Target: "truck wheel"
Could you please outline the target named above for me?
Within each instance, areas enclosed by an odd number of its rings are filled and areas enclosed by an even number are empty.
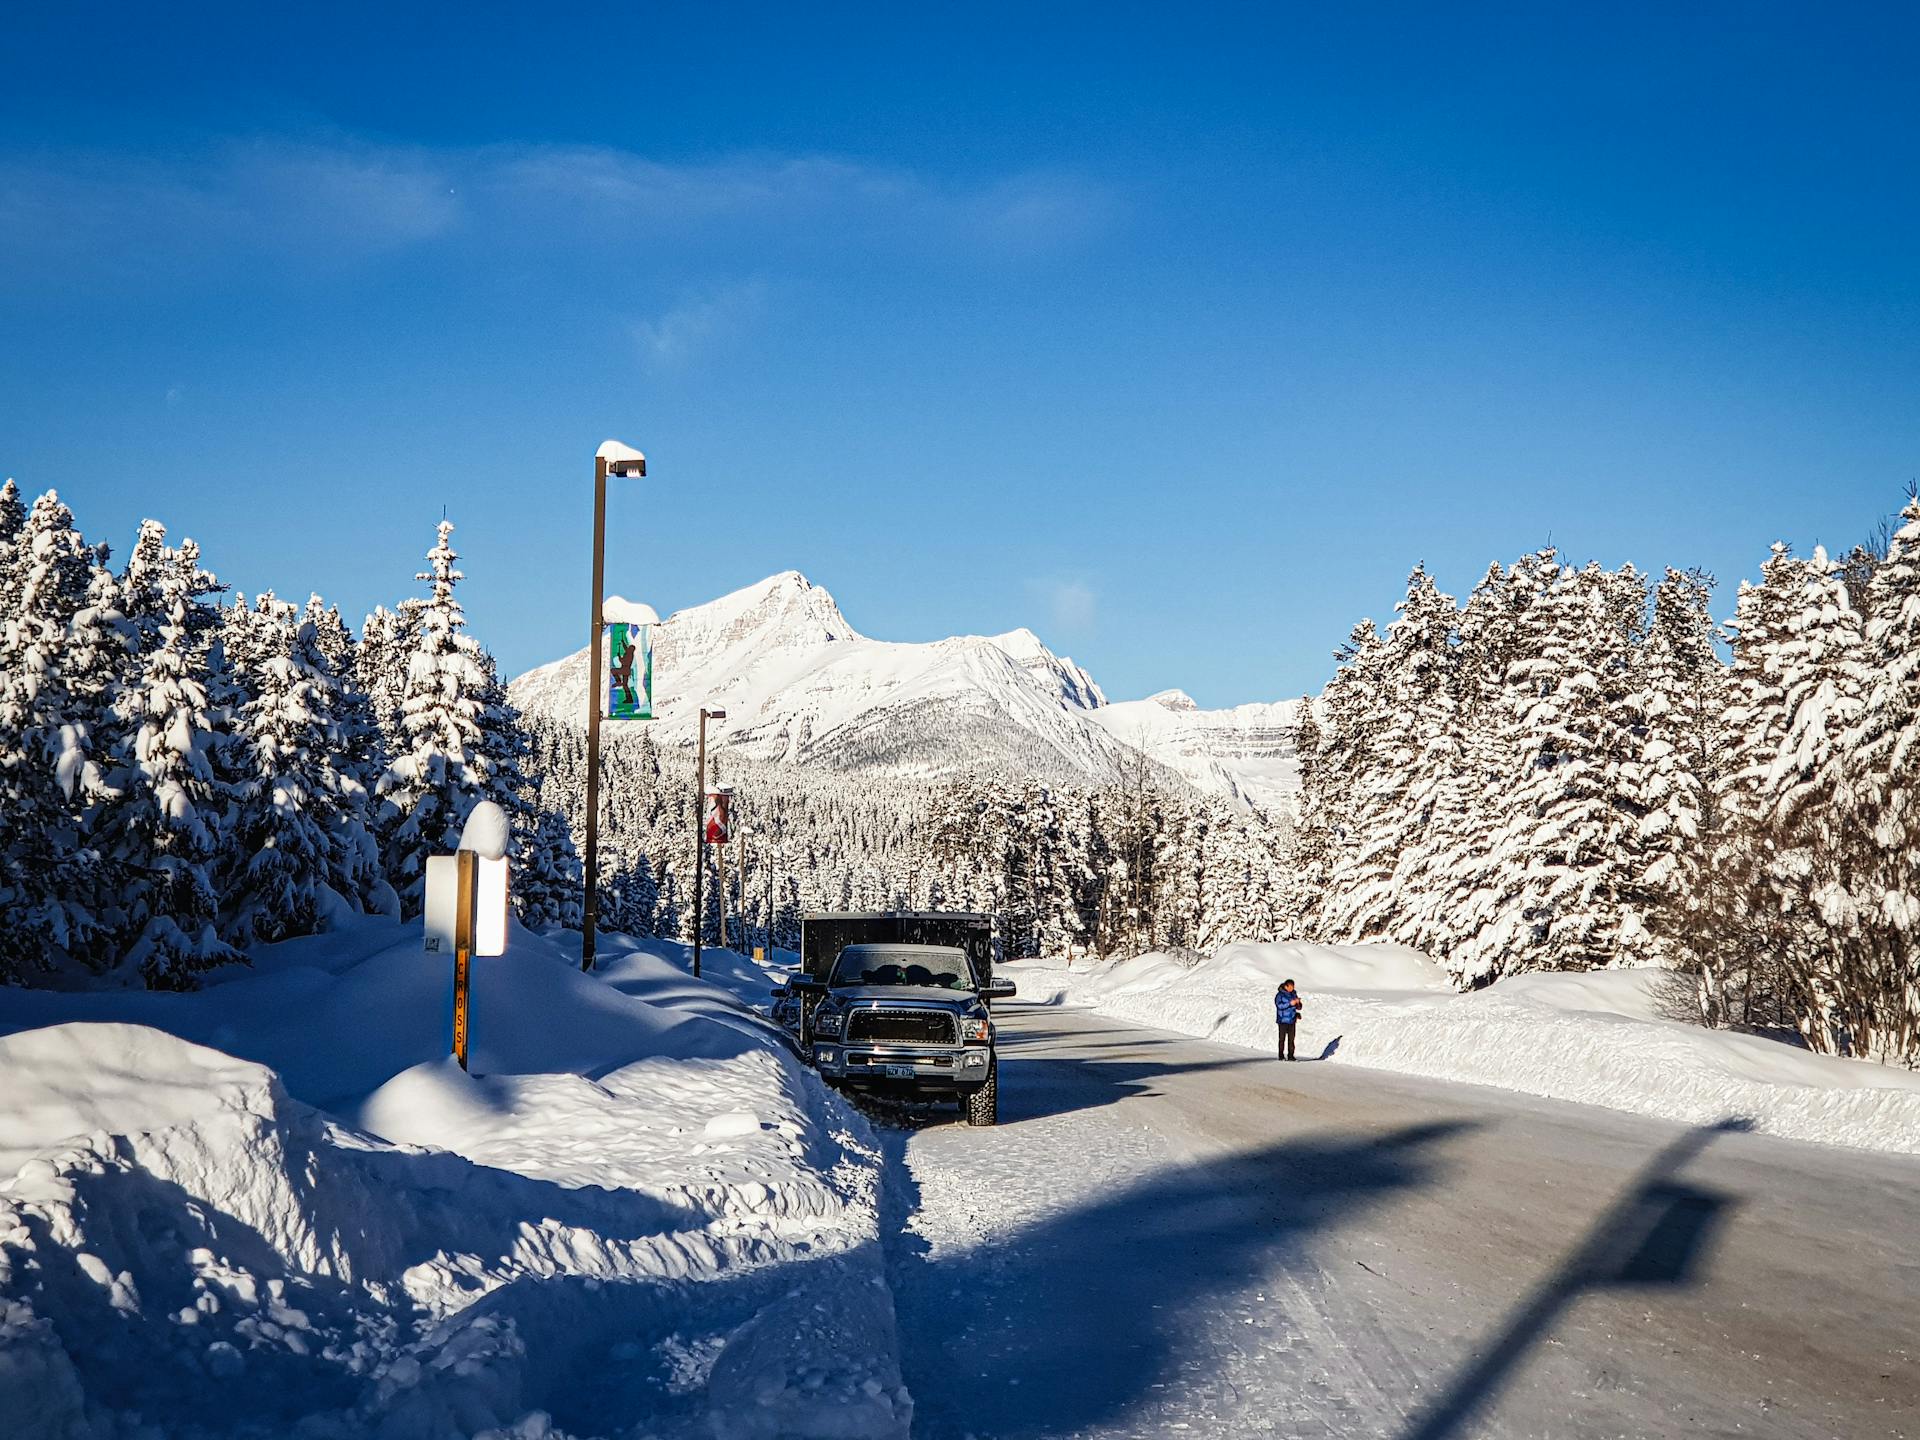
[[[985,1082],[964,1096],[962,1102],[963,1115],[966,1123],[975,1126],[991,1126],[997,1123],[997,1057],[990,1065],[988,1077]]]

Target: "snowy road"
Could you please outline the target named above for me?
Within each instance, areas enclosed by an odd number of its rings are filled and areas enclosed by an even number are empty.
[[[1248,1051],[1124,1025],[1080,1010],[1002,1006],[1002,1126],[986,1132],[951,1123],[891,1132],[898,1210],[890,1260],[918,1436],[933,1440],[1071,1436],[1616,1437],[1669,1436],[1912,1437],[1920,1426],[1920,1161],[1647,1120],[1640,1117],[1329,1064],[1280,1065]]]

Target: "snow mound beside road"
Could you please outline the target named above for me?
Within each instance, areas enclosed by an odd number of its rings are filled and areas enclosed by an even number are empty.
[[[880,1156],[868,1132],[734,999],[662,967],[630,967],[619,988],[581,972],[561,940],[519,933],[509,963],[476,962],[476,1074],[445,1059],[444,963],[419,965],[417,931],[389,927],[386,945],[359,927],[337,938],[352,962],[306,940],[302,964],[275,964],[197,995],[25,995],[40,1018],[138,1011],[147,1021],[68,1019],[0,1039],[0,1430],[11,1440],[133,1440],[296,1435],[308,1440],[629,1435],[735,1440],[781,1435],[905,1436],[912,1405],[901,1385],[877,1235]],[[274,1069],[158,1028],[160,1022],[291,1060],[309,1094],[343,1098],[317,1109]]]
[[[1294,977],[1306,1003],[1297,1038],[1301,1055],[1439,1079],[1474,1083],[1700,1124],[1740,1116],[1764,1133],[1871,1149],[1920,1154],[1920,1073],[1811,1053],[1762,1037],[1711,1030],[1661,1017],[1661,971],[1641,970],[1520,976],[1467,995],[1452,991],[1439,966],[1417,952],[1391,946],[1228,944],[1195,965],[1156,953],[1091,970],[1072,970],[1051,962],[1020,962],[1007,968],[1025,998],[1084,1005],[1125,1020],[1272,1053],[1274,1042],[1272,994],[1281,979]]]

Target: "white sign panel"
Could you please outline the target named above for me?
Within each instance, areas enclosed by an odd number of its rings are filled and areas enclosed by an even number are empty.
[[[458,883],[458,863],[455,855],[434,855],[427,858],[423,916],[426,953],[450,955],[454,953],[456,938]]]
[[[452,956],[455,951],[458,911],[458,858],[454,854],[427,857],[423,915],[425,952]],[[498,956],[506,950],[509,889],[507,860],[480,858],[476,865],[473,952],[474,956]]]
[[[505,952],[507,940],[508,894],[508,862],[504,859],[479,859],[475,887],[474,954],[478,956],[498,956]]]

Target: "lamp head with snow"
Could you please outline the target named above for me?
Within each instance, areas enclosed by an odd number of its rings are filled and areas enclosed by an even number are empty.
[[[646,460],[641,452],[616,440],[609,439],[603,442],[596,453],[596,459],[604,462],[609,476],[641,478],[646,476]]]

